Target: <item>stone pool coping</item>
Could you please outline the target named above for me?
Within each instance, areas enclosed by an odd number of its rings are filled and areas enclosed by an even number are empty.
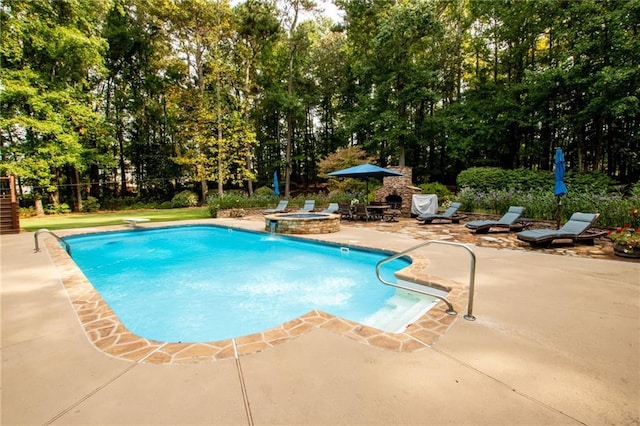
[[[309,332],[315,328],[322,328],[369,346],[400,352],[414,352],[430,346],[441,337],[461,314],[454,316],[446,313],[446,305],[441,301],[400,333],[390,333],[320,311],[314,310],[274,328],[250,335],[213,342],[191,343],[176,343],[155,341],[138,336],[127,329],[62,247],[53,238],[47,237],[45,243],[72,305],[89,341],[100,351],[117,358],[137,362],[159,364],[176,364],[210,362],[259,352],[290,341]],[[459,313],[465,308],[468,292],[466,286],[453,282],[447,282],[445,286],[451,289],[447,297]],[[413,264],[402,271],[404,276],[412,276],[428,265],[428,259],[412,256]],[[179,224],[166,225],[159,226],[183,226]],[[109,228],[96,232],[109,232]],[[364,246],[354,245],[354,247],[369,248]]]

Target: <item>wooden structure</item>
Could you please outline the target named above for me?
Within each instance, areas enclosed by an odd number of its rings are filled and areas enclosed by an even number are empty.
[[[19,208],[16,191],[15,180],[15,176],[10,176],[8,177],[0,177],[0,234],[20,233],[19,214]]]

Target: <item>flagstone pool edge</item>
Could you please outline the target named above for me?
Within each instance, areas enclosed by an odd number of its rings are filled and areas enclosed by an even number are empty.
[[[141,363],[166,364],[177,364],[211,362],[259,352],[290,341],[317,328],[322,328],[369,346],[400,352],[413,352],[430,346],[446,332],[460,314],[453,316],[446,313],[446,304],[440,302],[424,314],[420,319],[409,325],[403,333],[390,333],[320,311],[314,310],[274,328],[262,332],[235,338],[235,349],[233,339],[212,342],[190,343],[159,342],[138,336],[127,329],[62,247],[51,237],[45,239],[45,245],[87,338],[99,351],[116,358]],[[468,291],[464,287],[450,289],[448,298],[459,313],[465,308]]]

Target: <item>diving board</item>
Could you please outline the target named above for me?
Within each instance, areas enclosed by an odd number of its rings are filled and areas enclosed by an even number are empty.
[[[133,228],[137,227],[137,224],[147,222],[151,219],[145,218],[124,218],[121,220],[129,225],[129,227]]]

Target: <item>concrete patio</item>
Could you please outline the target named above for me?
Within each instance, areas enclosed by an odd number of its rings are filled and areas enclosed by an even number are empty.
[[[449,330],[429,347],[413,352],[397,352],[366,345],[319,327],[288,342],[256,353],[223,360],[186,364],[152,364],[113,358],[95,347],[84,332],[48,251],[34,254],[34,233],[1,236],[2,370],[1,425],[26,425],[289,424],[536,424],[636,425],[640,423],[640,263],[576,255],[556,255],[541,251],[487,247],[487,240],[466,239],[478,257],[474,311],[477,321],[465,321],[461,312]],[[340,232],[313,237],[330,241],[401,251],[422,241],[429,230],[406,220],[397,224],[344,224]],[[432,260],[429,273],[464,283],[468,279],[467,254],[442,246],[430,246],[425,253]],[[261,217],[240,219],[213,219],[205,222],[258,230],[265,228]],[[59,231],[64,235],[89,230]],[[452,236],[444,227],[440,235]],[[127,229],[119,225],[105,229]]]

